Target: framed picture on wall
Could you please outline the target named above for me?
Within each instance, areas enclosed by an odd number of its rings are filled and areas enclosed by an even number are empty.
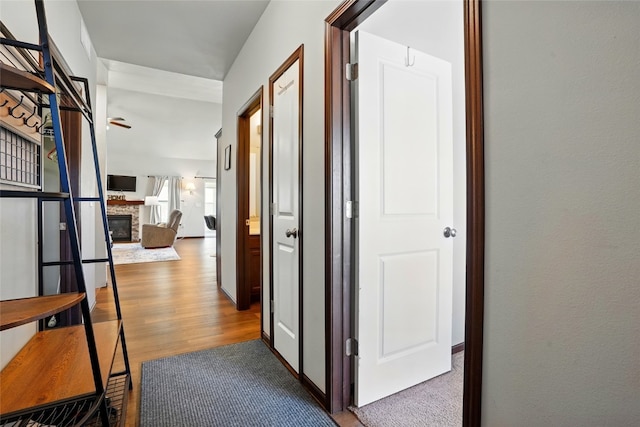
[[[224,164],[224,168],[225,170],[229,170],[231,167],[231,145],[227,145],[229,146],[225,147]]]

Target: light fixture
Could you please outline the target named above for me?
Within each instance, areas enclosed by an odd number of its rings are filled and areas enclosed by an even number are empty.
[[[185,189],[187,192],[188,190],[190,195],[193,195],[193,193],[196,188],[194,183],[192,182],[187,182],[185,185]]]

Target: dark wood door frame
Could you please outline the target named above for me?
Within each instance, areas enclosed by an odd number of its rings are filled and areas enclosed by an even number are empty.
[[[297,61],[299,65],[298,77],[299,83],[298,104],[299,108],[298,117],[298,169],[297,173],[298,179],[298,228],[300,232],[298,239],[298,327],[299,347],[298,374],[289,366],[288,362],[279,356],[281,360],[311,393],[322,400],[322,393],[304,373],[303,352],[303,289],[302,284],[303,266],[302,259],[304,238],[303,233],[303,171],[302,167],[303,141],[303,122],[304,68],[304,45],[300,45],[278,68],[269,78],[269,104],[270,112],[273,110],[276,89],[274,87],[276,81]],[[273,127],[273,115],[269,113],[269,197],[270,205],[275,202],[273,184],[274,177],[273,162],[274,140]],[[269,214],[269,275],[270,303],[274,302],[273,252],[274,240],[274,232],[273,215]],[[270,345],[275,351],[274,334],[274,312],[271,310],[270,321]]]
[[[217,159],[216,164],[216,228],[216,282],[218,287],[221,288],[222,266],[221,260],[222,256],[221,245],[221,206],[220,202],[222,197],[221,192],[222,187],[220,184],[220,178],[222,175],[222,163],[224,158],[219,155],[224,152],[221,144],[222,128],[215,134]]]
[[[325,218],[326,272],[326,346],[327,350],[326,379],[326,407],[331,412],[343,411],[350,403],[353,368],[351,358],[344,354],[345,339],[352,337],[353,281],[352,255],[353,231],[344,211],[345,201],[351,200],[353,192],[352,148],[350,122],[350,90],[345,75],[345,64],[349,62],[350,33],[387,0],[346,0],[325,21],[325,98],[326,214]],[[484,156],[483,126],[481,0],[464,0],[464,8],[467,174],[467,245],[466,266],[467,270],[465,324],[465,346],[463,420],[463,426],[479,426],[481,418],[482,359],[483,337],[484,278]]]
[[[263,87],[261,86],[241,108],[238,113],[238,146],[236,163],[237,167],[237,187],[236,191],[237,203],[236,265],[237,269],[236,282],[236,306],[238,310],[245,310],[250,308],[251,300],[251,286],[248,273],[250,266],[247,238],[248,232],[248,225],[244,222],[249,216],[249,203],[248,199],[249,185],[248,173],[249,169],[250,129],[249,122],[252,115],[263,108]],[[261,142],[260,158],[262,158],[263,143]],[[260,277],[260,289],[262,289],[262,277]],[[262,261],[262,249],[260,257]],[[261,141],[263,140],[261,133]]]
[[[67,165],[69,176],[69,184],[74,197],[81,197],[82,139],[82,116],[80,112],[68,110],[61,110],[60,117]],[[76,277],[73,266],[64,266],[60,267],[60,293],[78,292]],[[79,305],[75,305],[59,317],[59,325],[64,326],[82,324],[82,317]],[[70,240],[67,230],[60,231],[60,260],[69,260],[73,259]],[[82,244],[81,234],[82,230],[80,203],[75,201],[74,206],[79,244]],[[65,206],[60,202],[60,222],[65,222]]]

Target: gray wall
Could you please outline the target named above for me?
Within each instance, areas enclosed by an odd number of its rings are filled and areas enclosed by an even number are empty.
[[[223,170],[217,185],[221,185],[221,226],[224,231],[221,237],[222,267],[222,287],[234,300],[236,281],[236,189],[237,115],[240,109],[260,87],[264,87],[263,105],[269,106],[269,77],[300,45],[304,43],[303,96],[303,140],[302,157],[303,203],[301,215],[303,219],[302,263],[303,320],[302,325],[304,374],[321,389],[325,391],[324,270],[324,45],[324,20],[338,4],[338,0],[318,1],[294,1],[272,1],[261,17],[224,80],[222,120],[223,124],[222,147],[232,146],[232,166],[230,170]],[[262,216],[265,220],[263,239],[263,301],[269,301],[268,245],[268,152],[265,148],[263,160],[263,181]],[[263,145],[268,147],[269,121],[263,109]],[[263,304],[264,332],[269,332],[268,304]]]
[[[483,426],[640,426],[640,333],[640,228],[638,224],[640,201],[640,2],[487,2],[483,6],[486,173],[487,202],[485,332],[483,398]]]

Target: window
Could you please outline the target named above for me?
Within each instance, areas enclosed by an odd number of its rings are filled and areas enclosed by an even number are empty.
[[[160,212],[160,222],[166,222],[168,218],[168,180],[165,180],[163,184],[162,188],[158,196],[158,200]]]
[[[216,215],[216,181],[206,181],[204,189],[204,215]]]
[[[4,127],[0,127],[0,182],[32,188],[40,189],[41,183],[41,146],[34,141],[24,138]]]

